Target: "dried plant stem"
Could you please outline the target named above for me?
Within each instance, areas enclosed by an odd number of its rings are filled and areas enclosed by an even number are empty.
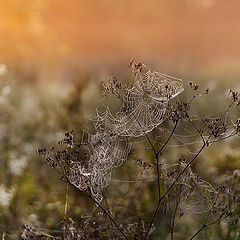
[[[176,121],[173,129],[171,132],[171,133],[168,138],[164,144],[157,153],[160,154],[166,146],[172,137],[176,129],[178,122],[179,121]]]
[[[67,213],[68,205],[69,191],[69,183],[66,183],[66,196],[65,200],[64,215],[64,225],[66,223]],[[64,238],[66,238],[66,227],[64,227]]]
[[[172,240],[174,239],[174,235],[175,221],[177,211],[179,204],[179,199],[176,200],[176,205],[175,206],[173,215],[170,228],[171,236],[171,240]]]
[[[190,238],[190,240],[194,239],[202,230],[206,228],[206,226],[204,223],[201,228]]]
[[[112,217],[110,213],[99,203],[89,194],[86,193],[89,198],[99,207],[100,207],[102,211],[106,214],[111,221],[116,227],[122,235],[124,238],[128,240],[128,238],[125,234],[123,230],[121,228]],[[68,179],[65,179],[66,182],[72,185],[69,181]]]
[[[122,228],[120,228],[120,225],[119,227],[115,220],[111,217],[110,213],[106,210],[105,209],[102,205],[95,200],[92,196],[88,194],[88,196],[96,205],[100,207],[109,218],[119,231],[122,235],[124,238],[128,240],[128,238],[125,234]]]
[[[177,126],[178,122],[177,120],[172,131],[168,138],[162,147],[156,152],[154,148],[153,150],[156,156],[157,170],[158,187],[158,194],[160,200],[161,197],[161,193],[160,178],[159,160],[159,154],[161,154],[161,153],[168,143],[172,137],[175,130]]]
[[[111,212],[110,211],[110,207],[108,202],[107,195],[104,189],[102,189],[102,193],[104,197],[104,200],[106,205],[107,211]]]
[[[191,166],[205,148],[211,144],[228,138],[240,133],[240,118],[234,123],[228,124],[230,111],[235,105],[240,107],[240,93],[229,90],[233,101],[226,107],[222,116],[217,118],[210,116],[203,119],[199,117],[190,118],[190,105],[201,93],[197,84],[189,83],[193,91],[193,95],[190,100],[182,102],[179,98],[173,105],[168,102],[184,90],[183,83],[172,80],[175,78],[157,72],[153,72],[141,63],[135,64],[133,60],[129,64],[135,75],[131,88],[126,87],[114,77],[108,84],[103,81],[104,95],[113,94],[123,103],[120,111],[116,113],[116,117],[107,109],[101,116],[97,110],[97,116],[93,118],[92,122],[95,128],[95,133],[91,134],[84,130],[81,143],[76,145],[73,136],[73,131],[65,133],[65,138],[58,143],[62,147],[56,152],[53,146],[49,152],[45,148],[37,150],[39,154],[44,156],[49,165],[56,170],[62,180],[67,183],[67,189],[64,213],[64,239],[69,238],[68,231],[72,231],[68,226],[67,216],[68,200],[68,189],[70,184],[82,191],[94,202],[94,209],[97,205],[106,217],[110,218],[102,229],[100,224],[96,224],[88,230],[86,228],[86,236],[96,231],[99,236],[112,237],[117,237],[122,239],[139,238],[146,240],[149,236],[160,210],[161,206],[165,203],[164,213],[168,212],[169,216],[168,221],[170,240],[174,240],[174,234],[178,219],[179,208],[186,202],[186,209],[192,212],[199,213],[198,207],[207,206],[214,201],[203,222],[197,227],[199,228],[190,239],[191,240],[197,236],[206,228],[228,217],[235,212],[234,207],[229,206],[229,201],[239,196],[233,192],[229,193],[225,188],[220,188],[219,192],[215,192],[214,188],[192,171]],[[131,149],[131,138],[145,137],[146,149],[150,149],[156,165],[158,200],[146,230],[144,222],[133,224],[125,224],[126,228],[118,222],[118,217],[112,214],[113,208],[109,203],[104,189],[109,183],[113,167],[119,166],[127,159]],[[160,158],[165,148],[169,146],[173,137],[181,143],[176,145],[184,148],[192,157],[187,161],[180,159],[179,164],[175,163],[164,164]],[[161,146],[157,146],[157,141],[151,137],[151,132],[167,118],[171,123],[172,132],[169,130]],[[188,134],[181,133],[175,134],[178,124],[181,120],[192,126],[189,130],[183,123],[183,128]],[[214,196],[218,193],[228,195],[227,199],[223,198],[221,206]],[[138,159],[139,164],[146,170],[152,168],[152,164]],[[187,146],[193,144],[197,146],[197,152],[193,153]],[[240,170],[236,170],[232,176],[240,179]],[[87,145],[83,152],[87,156],[82,159],[81,145]],[[111,232],[106,236],[106,228],[110,228]],[[231,190],[235,185],[229,183]],[[231,235],[229,227],[227,237]],[[33,231],[26,227],[25,231]],[[86,226],[87,220],[82,223]],[[201,119],[200,126],[197,123]],[[192,204],[185,200],[191,200]],[[174,171],[170,170],[173,165]],[[209,93],[207,88],[205,94]],[[202,196],[205,199],[203,203]]]
[[[209,141],[209,144],[211,144],[225,140],[236,135],[237,133],[237,131],[235,130],[233,130],[232,133],[231,133],[228,135],[224,137],[211,141]]]
[[[197,131],[201,138],[204,144],[205,140],[203,134],[200,129],[196,126],[194,122],[190,120],[189,122],[190,122]]]
[[[219,222],[222,218],[225,213],[224,211],[216,220],[212,222],[207,224],[207,222],[209,215],[207,216],[205,221],[201,228],[190,238],[190,240],[194,239],[202,230],[206,228]]]
[[[190,105],[193,101],[194,99],[200,95],[200,91],[198,92],[192,96],[193,97],[189,100],[188,105]]]
[[[161,191],[160,178],[160,174],[159,170],[160,172],[159,165],[159,153],[157,153],[155,154],[156,158],[157,170],[157,175],[158,189],[158,199],[162,198],[161,197]]]
[[[151,146],[154,153],[157,154],[156,148],[154,146],[152,142],[147,133],[144,132],[144,134],[146,138]],[[136,119],[138,123],[142,129],[143,130],[142,126],[141,125],[138,121],[137,119]]]
[[[154,212],[149,226],[145,235],[144,240],[146,240],[148,236],[150,230],[156,217],[160,207],[162,200],[166,197],[170,190],[174,187],[176,183],[183,174],[187,169],[194,161],[200,154],[206,146],[206,143],[204,143],[198,152],[193,158],[179,174],[177,177],[167,190],[164,194],[159,200],[156,208]]]

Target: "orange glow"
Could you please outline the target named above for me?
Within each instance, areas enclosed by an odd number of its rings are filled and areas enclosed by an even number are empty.
[[[98,0],[94,1],[84,0],[44,0],[33,1],[29,0],[2,0],[0,11],[0,58],[2,62],[15,62],[24,61],[43,66],[48,66],[56,68],[70,65],[79,65],[85,68],[115,66],[125,63],[133,57],[141,61],[155,63],[165,66],[200,66],[208,64],[212,65],[232,61],[240,62],[240,17],[239,12],[240,4],[238,0],[227,1],[223,0],[151,0],[133,1],[125,0],[120,1]]]

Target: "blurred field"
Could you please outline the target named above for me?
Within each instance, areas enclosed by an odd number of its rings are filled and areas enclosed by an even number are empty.
[[[2,0],[0,15],[0,57],[1,61],[18,67],[23,71],[31,71],[34,67],[43,74],[43,72],[51,79],[67,78],[68,74],[75,68],[92,71],[113,68],[124,71],[123,65],[133,57],[159,67],[164,71],[171,69],[171,71],[196,71],[202,68],[223,65],[239,64],[240,47],[238,43],[240,39],[240,18],[238,11],[240,4],[238,0],[227,1],[223,0],[185,0],[180,2],[176,0],[147,1],[143,0],[118,1],[113,4],[106,0],[99,0],[92,2],[85,0],[76,1],[72,0],[67,1],[59,0],[40,0],[36,1],[26,0]]]
[[[19,81],[17,76],[8,73],[1,81],[1,149],[1,158],[0,213],[1,230],[15,235],[24,223],[34,225],[51,232],[51,229],[59,229],[64,215],[64,208],[66,193],[66,185],[58,179],[57,175],[35,153],[37,148],[56,145],[57,141],[63,137],[65,131],[73,129],[79,137],[83,128],[91,129],[88,118],[94,115],[96,107],[102,108],[103,97],[101,93],[102,89],[100,84],[94,76],[81,76],[81,79],[68,82],[68,85],[56,82],[48,83],[43,82]],[[203,155],[196,167],[205,179],[213,181],[225,174],[227,170],[231,171],[239,167],[239,141],[230,141],[217,146],[215,151],[213,146]],[[133,186],[131,183],[123,183],[114,180],[108,189],[108,193],[113,202],[118,199],[131,208],[126,209],[125,221],[132,215],[136,217],[135,212],[144,219],[148,219],[154,206],[151,197],[155,191],[154,184],[140,185],[131,202],[122,199]],[[223,106],[227,106],[226,87],[236,87],[236,82],[221,80],[222,76],[212,73],[219,84],[214,89],[209,97],[196,105],[195,112],[201,116],[201,112],[220,113]],[[69,209],[67,214],[75,220],[82,215],[90,214],[93,206],[80,192],[70,187]],[[130,156],[129,160],[122,166],[115,171],[113,179],[121,180],[133,180],[137,178],[136,160],[134,156]],[[202,79],[202,88],[208,86],[211,79],[207,76],[188,76],[188,80]],[[139,156],[152,161],[140,148],[136,148]],[[163,224],[159,231],[165,236],[166,226]],[[110,105],[111,109],[118,108],[118,105]],[[144,196],[140,193],[144,187]],[[111,98],[103,101],[112,102]],[[181,234],[190,231],[185,229]],[[117,187],[118,191],[114,191]]]
[[[88,118],[95,114],[96,107],[102,108],[104,101],[115,111],[119,106],[110,99],[103,99],[100,81],[102,73],[113,75],[120,79],[130,79],[131,73],[127,66],[129,60],[133,57],[154,69],[181,78],[186,82],[191,81],[199,83],[202,88],[209,88],[211,96],[196,105],[195,113],[220,113],[227,105],[227,89],[240,90],[240,17],[239,12],[240,2],[236,0],[229,1],[219,0],[178,0],[118,1],[113,4],[106,0],[89,1],[85,0],[76,1],[48,0],[41,1],[21,0],[2,0],[0,11],[0,63],[5,64],[8,70],[0,78],[0,234],[5,231],[16,236],[22,225],[26,223],[38,226],[48,231],[60,228],[60,224],[63,220],[66,191],[66,186],[36,154],[36,150],[41,147],[55,145],[63,136],[65,131],[73,129],[79,136],[83,128],[92,129]],[[229,170],[231,171],[239,167],[240,161],[239,140],[233,140],[206,151],[201,159],[201,164],[194,166],[209,182],[216,178],[220,178]],[[150,196],[154,193],[154,184],[145,184],[135,193],[136,199],[127,204],[132,207],[132,211],[144,219],[148,219],[154,206]],[[93,205],[79,192],[70,187],[68,216],[75,218],[92,213]],[[137,174],[134,157],[130,157],[129,161],[114,172],[114,179],[135,179]],[[120,198],[124,203],[124,196],[132,184],[113,181],[107,192],[113,200]],[[167,237],[165,222],[160,220],[162,225],[152,238],[160,236]],[[192,231],[187,223],[181,233]],[[140,193],[145,186],[144,195]],[[117,193],[110,190],[118,188]],[[205,168],[206,161],[209,168]]]

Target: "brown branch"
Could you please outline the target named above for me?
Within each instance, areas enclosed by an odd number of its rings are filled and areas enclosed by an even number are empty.
[[[108,211],[99,203],[88,193],[86,192],[84,192],[94,203],[102,209],[102,210],[108,217],[116,227],[122,235],[124,238],[128,240],[128,238],[121,227],[119,226],[118,225],[114,219],[112,217]],[[70,183],[70,182],[66,176],[63,180],[62,178],[62,180],[68,183],[76,188],[77,188],[77,187]]]
[[[173,216],[170,231],[171,229],[171,240],[175,239],[173,237],[174,235],[175,221],[177,211],[180,201],[179,196],[178,199],[177,199],[175,207]],[[182,187],[182,185],[180,185],[180,190]]]
[[[171,240],[175,239],[174,238],[174,234],[175,220],[177,210],[179,202],[177,202],[174,210],[174,214],[172,219],[171,228]]]
[[[219,222],[222,218],[225,213],[224,211],[216,220],[208,224],[207,223],[208,218],[209,214],[207,217],[204,223],[200,229],[190,238],[190,240],[194,239],[202,230],[206,228]]]
[[[198,128],[195,124],[195,123],[190,120],[190,122],[197,131],[200,136],[202,139],[203,143],[205,143],[205,141],[202,131],[198,129]]]
[[[149,226],[144,238],[144,240],[146,240],[148,236],[149,232],[156,217],[160,207],[162,201],[166,196],[169,192],[174,186],[179,179],[182,175],[193,162],[200,154],[206,146],[206,144],[205,142],[198,152],[193,158],[179,174],[177,177],[167,190],[161,198],[159,199],[158,204],[155,210],[153,215]]]
[[[128,238],[125,234],[122,228],[120,228],[120,225],[119,227],[115,220],[111,217],[110,213],[106,210],[105,209],[102,205],[95,200],[91,195],[87,194],[87,195],[96,205],[100,207],[109,218],[119,231],[122,235],[124,238],[128,240]]]
[[[160,179],[160,175],[159,170],[160,172],[159,165],[159,154],[161,154],[162,150],[163,150],[170,140],[177,126],[178,122],[177,120],[172,131],[168,138],[164,144],[160,149],[159,151],[155,151],[155,148],[153,148],[153,150],[156,156],[157,170],[158,187],[158,194],[160,200],[161,194]]]
[[[156,153],[156,157],[157,169],[157,175],[158,189],[158,199],[162,198],[161,197],[161,189],[160,180],[159,165],[159,153]]]
[[[173,134],[176,129],[178,122],[179,121],[176,121],[173,129],[171,133],[168,138],[164,144],[157,153],[158,153],[158,154],[162,152],[162,151],[166,146],[170,140]]]

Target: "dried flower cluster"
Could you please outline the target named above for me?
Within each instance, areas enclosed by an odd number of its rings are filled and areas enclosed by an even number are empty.
[[[23,240],[55,240],[60,240],[61,238],[62,237],[58,237],[52,236],[39,230],[38,228],[34,227],[24,224],[22,228],[22,232],[20,236],[20,239]]]

